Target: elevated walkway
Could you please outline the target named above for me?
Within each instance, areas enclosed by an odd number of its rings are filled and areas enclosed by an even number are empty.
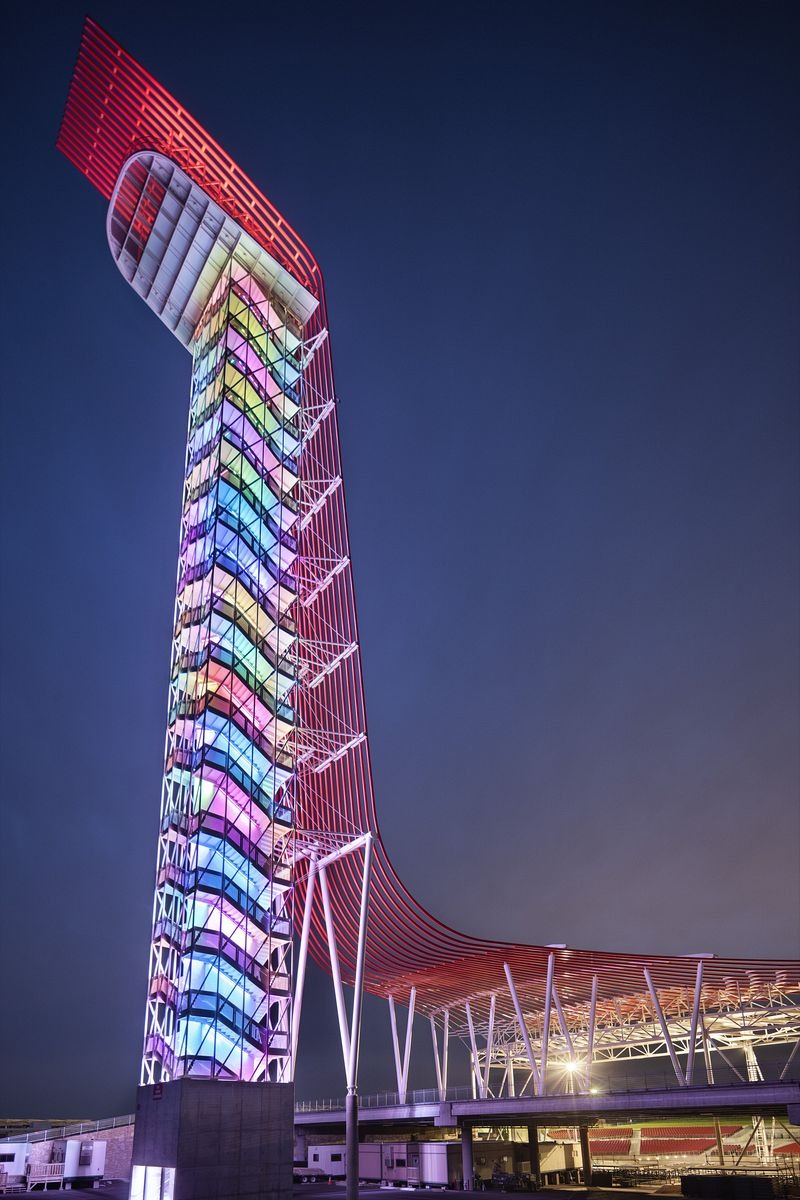
[[[362,1126],[377,1124],[429,1123],[435,1126],[451,1127],[463,1124],[515,1124],[563,1122],[567,1124],[582,1124],[601,1119],[643,1119],[670,1116],[696,1116],[740,1112],[762,1115],[775,1115],[800,1125],[800,1081],[768,1082],[758,1081],[726,1085],[668,1088],[599,1094],[567,1094],[524,1097],[435,1099],[429,1092],[430,1099],[418,1098],[419,1094],[410,1093],[406,1104],[397,1103],[393,1096],[359,1097],[359,1121]],[[305,1103],[296,1106],[295,1127],[336,1127],[345,1125],[344,1100]]]

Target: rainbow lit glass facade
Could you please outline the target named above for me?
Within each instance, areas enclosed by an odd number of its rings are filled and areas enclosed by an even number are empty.
[[[299,435],[299,338],[288,318],[243,269],[232,263],[215,287],[193,339],[193,378],[183,502],[165,770],[142,1083],[191,1074],[247,1080],[288,1078],[291,964],[291,845],[295,715],[291,699],[296,680],[294,605]]]

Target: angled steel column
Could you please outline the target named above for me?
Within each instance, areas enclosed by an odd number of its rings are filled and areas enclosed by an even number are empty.
[[[646,984],[653,1004],[666,1046],[678,1083],[682,1085],[686,1085],[686,1079],[679,1064],[667,1022],[649,971],[645,966],[643,972]]]
[[[430,1015],[430,1022],[435,1070],[440,1101],[446,1100],[448,1065],[449,1021],[449,1010],[445,1009],[443,1016],[443,1041],[441,1058],[439,1053],[438,1040],[435,1021],[433,1014]]]
[[[548,957],[544,1010],[541,1052],[540,1085],[542,1095],[547,1094],[547,1087],[546,1078],[549,1038],[555,955],[551,952]]]
[[[416,993],[416,988],[411,987],[409,997],[409,1002],[402,1060],[400,1054],[396,1010],[393,995],[388,998],[398,1094],[401,1104],[405,1104],[411,1051]]]
[[[697,1033],[701,999],[703,972],[703,963],[702,958],[698,963],[693,1007],[690,1030],[685,1077],[686,1086],[692,1086],[694,1067]]]
[[[504,962],[504,968],[515,1012],[531,1070],[531,1077],[532,1089],[534,1096],[540,1092],[540,1080],[528,1029],[524,1019],[521,1006],[509,965]]]
[[[365,843],[356,969],[348,1072],[346,1106],[346,1200],[358,1200],[359,1155],[358,1144],[358,1111],[357,1078],[360,1042],[364,965],[367,930],[369,892],[371,876],[373,841],[371,834],[367,834]]]

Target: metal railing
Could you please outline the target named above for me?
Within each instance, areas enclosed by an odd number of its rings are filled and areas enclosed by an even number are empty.
[[[709,1085],[705,1078],[699,1078],[690,1086],[679,1084],[673,1072],[650,1071],[641,1073],[616,1072],[605,1078],[599,1078],[588,1091],[576,1088],[575,1095],[596,1095],[599,1099],[604,1095],[648,1092],[677,1091],[689,1093],[698,1088],[707,1089]],[[422,1089],[409,1089],[403,1102],[395,1090],[359,1096],[359,1109],[366,1109],[439,1103],[441,1099],[438,1087]],[[714,1088],[761,1086],[777,1083],[779,1079],[748,1080],[731,1068],[723,1072],[715,1070]],[[343,1097],[296,1101],[295,1112],[344,1111],[345,1101]],[[459,1101],[480,1100],[469,1085],[446,1088],[445,1101]],[[507,1103],[515,1099],[528,1100],[533,1098],[528,1089],[515,1097],[489,1094],[483,1104],[498,1100]],[[561,1084],[556,1083],[546,1097],[556,1100],[571,1093]],[[783,1079],[783,1083],[798,1083],[797,1076]]]
[[[39,1130],[11,1135],[0,1139],[0,1144],[17,1143],[29,1143],[45,1141],[77,1136],[80,1134],[93,1132],[131,1125],[135,1123],[135,1113],[120,1116],[102,1119],[92,1122],[82,1122],[43,1130]]]

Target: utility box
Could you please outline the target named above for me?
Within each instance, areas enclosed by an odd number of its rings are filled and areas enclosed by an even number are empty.
[[[378,1143],[361,1143],[359,1147],[359,1177],[365,1181],[376,1182],[381,1181],[382,1146]]]
[[[462,1176],[461,1142],[430,1142],[418,1144],[420,1160],[420,1181],[423,1185],[455,1188],[460,1185]]]

